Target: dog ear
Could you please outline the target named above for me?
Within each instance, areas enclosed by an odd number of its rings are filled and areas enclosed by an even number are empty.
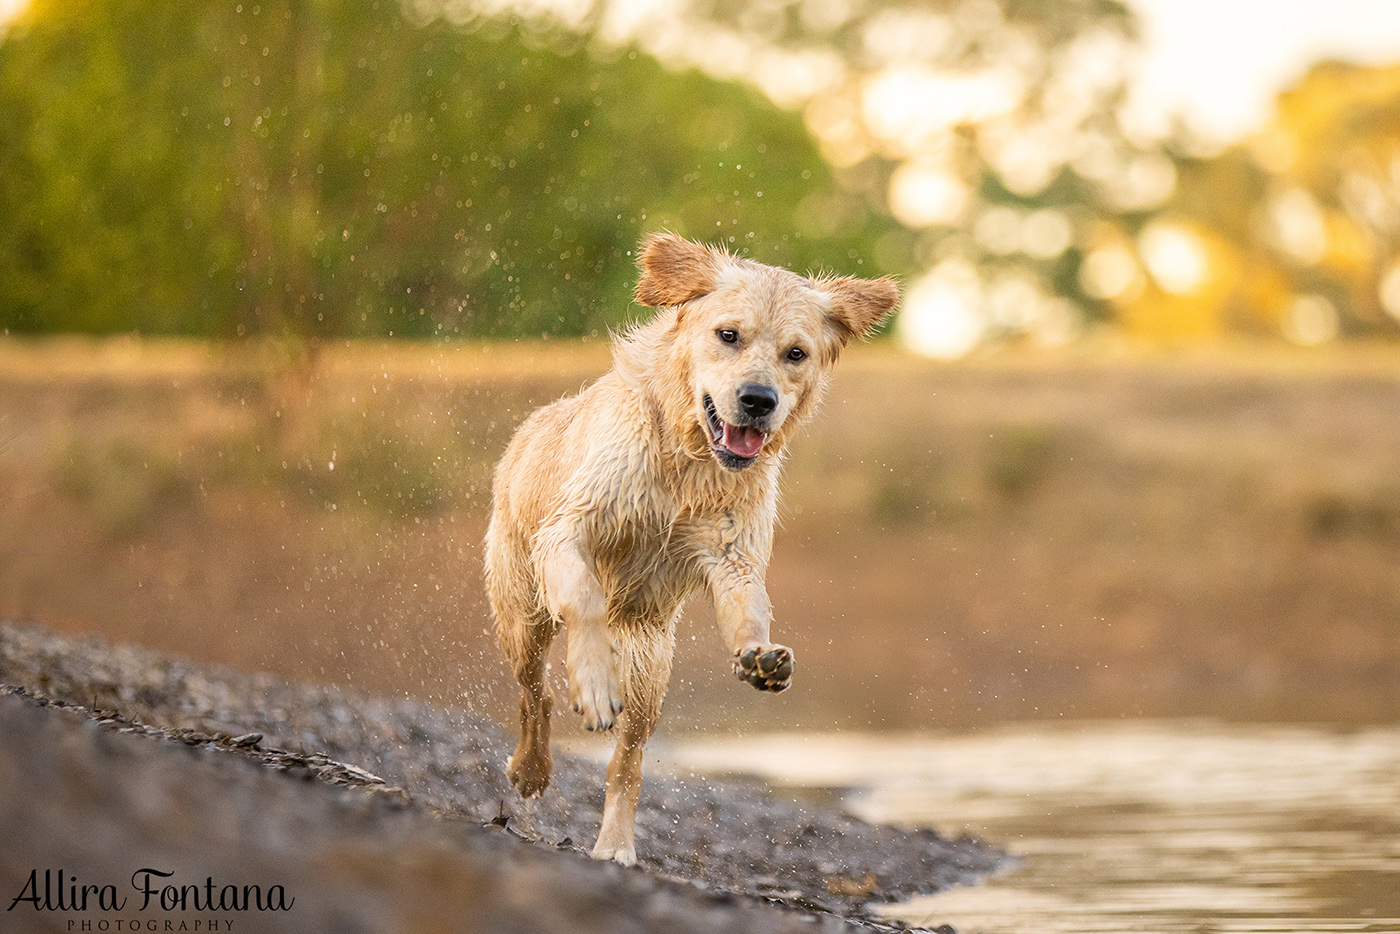
[[[712,249],[667,232],[650,235],[640,247],[638,262],[641,275],[636,288],[635,301],[646,306],[664,306],[675,305],[698,298],[714,290],[721,268],[723,257]]]
[[[872,280],[852,277],[819,280],[814,283],[815,288],[829,297],[829,318],[841,333],[841,343],[846,343],[853,336],[865,338],[895,309],[901,296],[894,278],[886,277]]]

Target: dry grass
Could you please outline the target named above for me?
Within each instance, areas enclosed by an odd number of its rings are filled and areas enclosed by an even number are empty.
[[[1382,348],[1339,358],[1217,351],[1187,355],[1004,356],[946,366],[913,361],[885,348],[866,348],[844,361],[825,410],[797,446],[788,473],[787,514],[770,577],[781,634],[801,655],[798,687],[775,703],[732,680],[702,608],[683,634],[667,725],[745,720],[774,725],[948,725],[1007,717],[1137,714],[1386,719],[1400,712],[1400,431],[1400,357]],[[488,635],[478,556],[492,466],[514,426],[532,407],[575,389],[608,366],[605,345],[420,346],[401,344],[325,347],[313,357],[270,345],[230,350],[200,344],[0,340],[0,541],[0,615],[35,618],[72,631],[96,631],[204,659],[506,712],[510,686]]]

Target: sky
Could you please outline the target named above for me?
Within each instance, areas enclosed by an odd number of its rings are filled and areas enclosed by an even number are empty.
[[[1375,64],[1400,62],[1400,0],[1127,0],[1139,15],[1145,47],[1133,107],[1147,122],[1175,112],[1184,116],[1191,127],[1216,142],[1230,141],[1257,129],[1271,114],[1273,96],[1301,79],[1311,64],[1326,57]]]

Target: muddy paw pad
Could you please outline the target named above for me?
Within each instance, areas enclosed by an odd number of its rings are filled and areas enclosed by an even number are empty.
[[[785,646],[771,645],[749,649],[737,656],[733,668],[740,678],[761,690],[780,692],[790,687],[795,662],[792,651]]]

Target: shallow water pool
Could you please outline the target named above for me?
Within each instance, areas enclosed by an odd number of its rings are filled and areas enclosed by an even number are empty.
[[[949,835],[969,831],[1020,855],[1011,867],[986,883],[888,907],[884,913],[926,927],[949,923],[964,932],[990,934],[1304,932],[1400,932],[1400,728],[1331,729],[1309,726],[1228,725],[1209,721],[1098,721],[1005,726],[962,736],[783,735],[671,744],[660,757],[683,771],[757,773],[780,785],[850,789],[845,798],[852,810],[871,820],[932,826]]]

